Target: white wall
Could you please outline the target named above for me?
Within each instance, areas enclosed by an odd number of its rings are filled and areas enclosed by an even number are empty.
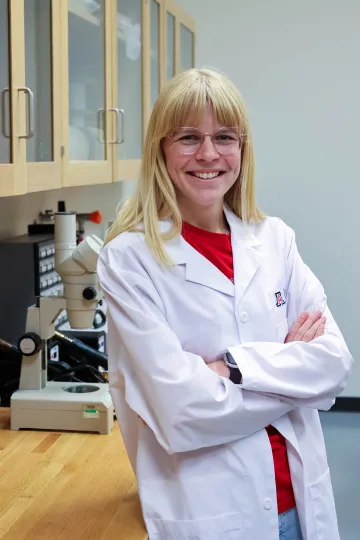
[[[344,395],[360,396],[360,344],[357,338],[360,326],[358,311],[360,300],[359,274],[360,260],[360,245],[358,236],[360,229],[360,168],[359,164],[360,88],[359,54],[360,48],[360,3],[356,0],[237,0],[179,0],[180,5],[192,15],[197,24],[196,66],[215,67],[229,75],[238,86],[247,103],[254,134],[257,163],[257,194],[262,209],[273,215],[278,215],[296,230],[300,252],[307,263],[322,281],[328,294],[329,304],[355,358],[358,362]]]

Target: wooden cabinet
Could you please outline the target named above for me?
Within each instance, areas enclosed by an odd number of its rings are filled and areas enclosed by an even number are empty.
[[[61,122],[59,75],[60,31],[58,3],[45,0],[40,4],[40,0],[0,0],[0,81],[1,103],[0,166],[0,196],[17,195],[39,190],[52,189],[61,187]]]
[[[111,8],[113,3],[106,0],[98,0],[91,2],[84,0],[61,0],[62,12],[61,16],[62,24],[62,110],[63,186],[79,186],[112,182],[113,176],[112,141],[112,127],[114,120],[111,109],[113,104],[112,84],[113,80],[112,67],[112,41],[111,37],[113,28],[112,12]]]
[[[83,186],[136,178],[139,172],[143,140],[150,113],[160,89],[168,79],[177,73],[194,65],[195,24],[184,11],[172,0],[0,0],[0,197],[70,186]]]

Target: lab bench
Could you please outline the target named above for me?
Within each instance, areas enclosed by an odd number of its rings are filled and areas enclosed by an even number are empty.
[[[59,540],[145,540],[147,536],[143,522],[134,474],[129,463],[117,422],[110,435],[80,433],[32,431],[10,431],[10,408],[0,408],[0,540],[48,540],[52,538]]]

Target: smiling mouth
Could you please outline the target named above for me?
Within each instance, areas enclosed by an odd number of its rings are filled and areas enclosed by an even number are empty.
[[[201,179],[207,180],[208,179],[213,179],[224,174],[224,171],[210,172],[193,172],[189,171],[188,174],[192,174],[191,175]]]

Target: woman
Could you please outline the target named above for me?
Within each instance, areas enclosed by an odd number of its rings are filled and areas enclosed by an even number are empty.
[[[353,360],[328,308],[322,286],[298,255],[293,231],[279,219],[264,217],[257,208],[254,195],[254,161],[251,135],[244,104],[235,86],[224,76],[213,71],[193,69],[178,76],[163,89],[152,112],[144,148],[141,177],[136,193],[119,212],[98,262],[98,275],[108,306],[109,377],[111,392],[124,442],[137,478],[143,513],[150,540],[294,540],[339,539],[335,509],[318,409],[330,409],[336,396],[344,389]]]

